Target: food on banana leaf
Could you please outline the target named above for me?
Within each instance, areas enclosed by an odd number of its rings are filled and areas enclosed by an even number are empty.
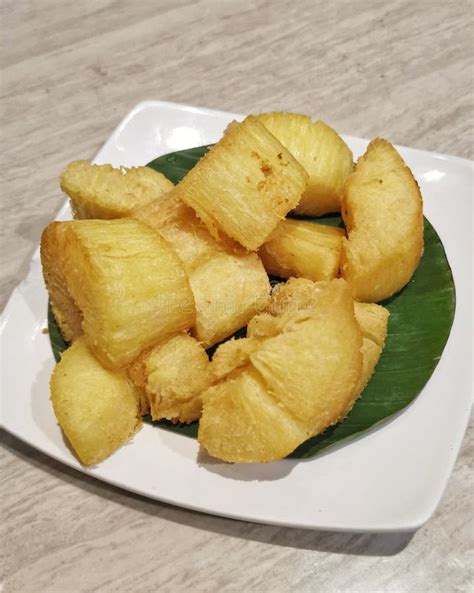
[[[139,357],[129,370],[130,377],[142,394],[142,414],[150,412],[153,420],[166,419],[175,422],[189,423],[200,418],[202,405],[200,395],[211,383],[212,378],[209,359],[203,347],[196,339],[185,333],[181,333],[159,344]]]
[[[193,335],[207,348],[225,339],[247,324],[249,320],[268,303],[270,287],[268,277],[258,255],[247,251],[234,241],[224,238],[214,239],[192,210],[170,193],[158,200],[133,212],[132,216],[146,223],[159,232],[172,246],[183,262],[188,275],[196,306],[196,319],[192,331]]]
[[[354,314],[353,302],[348,285],[341,279],[318,283],[313,307],[287,311],[277,316],[267,313],[260,314],[249,324],[248,337],[226,343],[216,351],[212,365],[220,367],[221,380],[203,394],[203,409],[198,436],[199,442],[213,456],[230,462],[249,463],[267,462],[285,457],[305,440],[338,421],[352,404],[362,371],[362,334]],[[226,371],[222,377],[222,365],[219,361],[221,348],[224,352]]]
[[[162,174],[147,167],[115,168],[108,164],[102,165],[95,165],[85,161],[72,161],[63,171],[60,178],[61,189],[69,196],[75,219],[112,219],[128,216],[132,209],[148,203],[156,199],[163,193],[173,188],[173,184]]]
[[[149,413],[153,420],[187,423],[200,420],[198,440],[210,455],[229,462],[262,463],[284,458],[302,443],[345,418],[369,382],[384,349],[390,313],[377,303],[399,291],[411,279],[423,251],[422,199],[415,179],[392,144],[376,138],[353,169],[352,153],[337,133],[324,123],[299,114],[266,113],[230,124],[223,137],[175,187],[160,173],[146,167],[126,169],[75,160],[61,174],[61,187],[69,196],[76,221],[50,223],[42,234],[41,261],[52,310],[64,339],[72,343],[52,373],[51,400],[60,425],[83,465],[98,463],[127,441],[140,425],[140,417]],[[348,237],[342,229],[286,216],[290,213],[317,215],[341,210]],[[247,325],[247,337],[221,342],[210,361],[205,349],[217,344]],[[267,273],[289,280],[271,290]]]
[[[355,390],[356,397],[352,403],[351,408],[357,398],[368,384],[384,348],[388,325],[389,311],[378,304],[354,302],[354,313],[362,334],[362,370],[360,378]],[[276,286],[273,292],[272,297],[267,309],[272,315],[280,316],[288,312],[314,308],[318,301],[320,288],[320,284],[301,278],[291,278],[288,282]],[[257,336],[265,330],[263,317],[256,317],[249,326],[248,331],[251,335]]]
[[[343,241],[341,264],[342,276],[350,283],[356,300],[367,302],[378,302],[391,296],[400,290],[409,282],[419,263],[423,250],[423,210],[421,193],[412,173],[394,147],[387,140],[377,139],[370,143],[365,154],[358,160],[355,170],[348,180],[346,187],[342,213],[349,237]]]
[[[315,281],[334,279],[339,273],[340,259],[344,230],[336,227],[295,219],[287,219],[280,222],[268,240],[259,250],[259,254],[268,273],[282,278],[297,277],[303,277]]]
[[[387,333],[389,314],[387,309],[379,305],[372,303],[364,303],[354,302],[355,315],[361,329],[363,337],[362,351],[363,363],[362,373],[356,390],[358,394],[362,393],[369,381],[373,373],[385,346],[385,341]]]
[[[321,121],[313,122],[309,116],[291,113],[274,112],[261,114],[257,117],[267,128],[294,156],[305,169],[309,176],[308,185],[301,199],[294,209],[300,214],[317,216],[332,212],[339,212],[341,208],[341,201],[346,181],[352,170],[353,164],[353,157],[351,151],[336,131]]]
[[[90,348],[104,366],[112,369],[127,366],[136,359],[141,352],[167,337],[190,327],[195,321],[194,299],[183,264],[168,243],[148,226],[131,219],[111,220],[81,220],[51,223],[42,234],[42,262],[46,284],[58,322],[69,328],[75,326],[78,312],[82,315],[82,331]],[[61,269],[69,301],[57,294],[58,282],[54,269],[56,260],[62,261]]]
[[[51,380],[51,399],[54,411],[59,424],[81,462],[85,465],[92,465],[100,462],[129,440],[141,424],[138,414],[137,392],[125,371],[114,371],[104,368],[92,353],[83,337],[79,337],[63,354],[60,361],[55,367]]]
[[[178,198],[194,209],[196,213],[214,237],[225,235],[234,239],[250,251],[254,251],[263,244],[277,225],[299,202],[307,184],[308,174],[298,162],[255,116],[250,116],[240,123],[235,123],[228,127],[223,137],[189,172],[173,190]]]

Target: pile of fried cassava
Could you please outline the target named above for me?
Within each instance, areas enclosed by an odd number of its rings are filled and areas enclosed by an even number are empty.
[[[111,454],[140,427],[142,415],[184,423],[199,420],[198,442],[210,455],[229,462],[254,463],[283,459],[304,441],[345,418],[370,379],[384,347],[389,312],[377,303],[396,293],[412,278],[423,251],[422,199],[415,178],[393,146],[383,139],[374,139],[354,167],[352,152],[333,129],[304,115],[271,113],[247,117],[242,123],[232,123],[221,139],[176,186],[150,167],[120,168],[77,161],[68,165],[60,177],[61,188],[70,198],[75,220],[48,224],[41,239],[42,268],[53,312],[65,340],[71,343],[52,374],[51,397],[57,420],[83,465],[96,464]],[[287,214],[317,216],[341,211],[346,230],[293,217]],[[268,274],[288,280],[271,290]],[[228,338],[246,325],[246,338]],[[210,360],[205,350],[220,343]]]

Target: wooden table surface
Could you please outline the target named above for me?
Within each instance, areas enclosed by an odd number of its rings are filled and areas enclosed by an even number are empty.
[[[315,1],[156,0],[129,2],[117,0],[3,0],[1,5],[2,71],[2,132],[1,297],[3,307],[15,285],[24,277],[41,231],[63,202],[56,177],[68,160],[92,157],[124,114],[141,99],[156,98],[239,112],[284,109],[308,113],[326,120],[339,131],[364,137],[383,135],[393,142],[473,158],[473,4],[469,0]],[[429,523],[413,535],[344,535],[257,525],[208,516],[154,502],[108,486],[67,468],[3,433],[1,459],[1,526],[2,576],[0,591],[26,593],[194,591],[305,592],[472,592],[472,475],[470,471],[474,441],[471,426],[439,509]]]

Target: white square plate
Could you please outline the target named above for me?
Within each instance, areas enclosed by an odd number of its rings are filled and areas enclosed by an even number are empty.
[[[391,421],[355,441],[309,460],[289,459],[266,465],[230,465],[200,456],[197,441],[177,434],[145,425],[132,441],[98,466],[85,471],[71,453],[55,420],[49,400],[49,380],[54,364],[49,337],[41,332],[47,323],[47,295],[43,284],[38,251],[33,258],[29,275],[14,292],[4,312],[1,323],[2,371],[1,386],[2,424],[9,432],[50,456],[97,478],[151,498],[210,513],[264,523],[333,530],[375,532],[413,530],[419,527],[431,516],[441,497],[458,453],[469,416],[472,396],[471,367],[471,337],[472,199],[473,164],[468,160],[401,147],[401,153],[419,181],[425,201],[425,212],[443,241],[455,280],[457,300],[454,324],[444,353],[432,377],[413,404]],[[161,154],[217,141],[227,124],[238,115],[167,103],[148,101],[140,104],[128,114],[97,155],[95,162],[119,165],[143,165]],[[367,144],[365,140],[345,137],[355,156],[361,155]],[[59,218],[70,218],[69,207],[64,207]]]

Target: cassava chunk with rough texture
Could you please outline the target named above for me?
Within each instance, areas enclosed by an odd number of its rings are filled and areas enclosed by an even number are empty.
[[[228,127],[223,137],[194,167],[173,190],[181,200],[194,209],[214,237],[219,237],[223,233],[239,242],[249,250],[255,250],[262,245],[277,225],[299,201],[306,187],[308,174],[291,154],[282,145],[254,116],[250,116],[240,123],[235,123]]]
[[[362,373],[356,390],[357,394],[361,394],[367,385],[373,373],[383,351],[388,327],[389,311],[385,308],[379,305],[372,303],[363,303],[355,302],[354,307],[355,315],[360,327],[363,338],[362,350],[363,364]]]
[[[133,212],[132,216],[146,223],[159,232],[173,247],[183,262],[188,274],[195,301],[196,311],[196,320],[192,330],[195,337],[207,347],[219,342],[247,324],[249,320],[268,303],[270,286],[267,275],[260,259],[255,253],[249,253],[237,243],[227,238],[213,238],[191,209],[172,194],[168,194],[160,199]]]
[[[86,466],[98,463],[110,455],[122,445],[127,442],[140,425],[138,416],[137,395],[136,390],[124,371],[112,371],[104,368],[93,355],[86,343],[84,337],[80,337],[62,354],[61,361],[56,365],[51,380],[51,400],[57,420],[81,462]]]
[[[65,259],[63,244],[67,225],[56,223],[51,223],[44,229],[41,239],[40,251],[44,281],[49,295],[49,301],[56,321],[65,340],[69,342],[83,334],[82,326],[83,316],[68,288],[66,274],[68,264]]]
[[[89,346],[98,359],[108,368],[117,368],[129,365],[141,352],[177,332],[188,329],[194,322],[195,316],[194,301],[186,272],[180,259],[166,241],[146,225],[131,219],[112,220],[81,220],[51,223],[52,227],[61,227],[54,234],[56,240],[53,250],[56,254],[43,260],[45,278],[51,275],[50,270],[57,258],[63,258],[63,270],[68,293],[83,317],[82,328]],[[56,284],[49,282],[50,298],[54,301]],[[64,316],[68,311],[61,311]]]
[[[277,316],[267,313],[257,316],[249,325],[248,338],[233,341],[217,349],[211,364],[214,376],[221,379],[203,394],[203,408],[198,437],[200,444],[213,456],[231,462],[252,463],[267,462],[285,457],[305,440],[336,422],[352,403],[362,370],[362,338],[360,328],[355,318],[353,303],[348,286],[342,279],[318,283],[313,309],[290,310]]]
[[[267,241],[259,250],[260,257],[268,273],[283,278],[288,278],[292,276],[308,278],[314,281],[328,280],[337,276],[339,272],[341,250],[344,233],[342,229],[326,225],[294,219],[287,219],[279,223]]]
[[[354,313],[362,334],[362,372],[359,380],[355,388],[355,396],[349,407],[344,413],[341,419],[349,412],[358,397],[366,387],[374,371],[383,350],[387,333],[389,311],[382,306],[372,303],[364,303],[354,302]],[[248,335],[255,336],[264,335],[269,332],[269,324],[275,323],[275,316],[282,316],[286,313],[308,309],[313,309],[318,303],[321,284],[300,278],[291,278],[288,282],[275,286],[267,311],[271,316],[260,315],[253,319],[248,327]]]
[[[290,278],[287,282],[278,284],[273,289],[270,300],[267,307],[264,312],[269,314],[277,319],[281,318],[287,313],[295,312],[305,310],[311,310],[318,306],[321,293],[326,287],[328,283],[322,282],[313,282],[307,279],[301,278]],[[258,330],[258,326],[253,319],[251,324],[249,324],[248,331],[253,335]]]
[[[269,392],[263,379],[256,369],[249,365],[246,369],[205,392],[203,414],[200,420],[198,438],[200,443],[210,455],[229,462],[244,463],[262,463],[283,458],[309,437],[310,433],[305,425],[292,417],[285,408],[279,406]]]
[[[375,139],[369,145],[366,152],[358,161],[354,172],[347,182],[342,212],[348,235],[343,241],[341,260],[341,274],[351,284],[354,297],[357,301],[378,302],[391,296],[407,284],[418,266],[423,250],[423,209],[421,193],[412,173],[394,147],[384,139]]]
[[[196,322],[191,331],[206,348],[221,341],[246,325],[251,318],[265,307],[269,298],[270,287],[269,280],[261,261],[255,253],[237,254],[223,253],[212,258],[190,273],[190,282],[196,305]]]
[[[345,184],[353,166],[353,157],[351,151],[339,135],[330,127],[322,121],[313,122],[309,116],[299,114],[275,112],[262,114],[257,117],[277,139],[290,151],[306,170],[309,176],[308,185],[301,199],[294,209],[297,213],[309,215],[320,215],[331,212],[338,212],[341,208],[341,200]]]
[[[129,371],[131,378],[144,395],[149,406],[142,408],[142,413],[146,413],[149,409],[153,420],[165,419],[175,422],[189,423],[200,418],[202,405],[200,395],[211,383],[211,376],[208,357],[204,349],[197,340],[184,332],[161,343],[142,355]]]
[[[212,237],[205,226],[197,217],[194,211],[183,202],[173,192],[165,195],[145,206],[133,210],[131,214],[132,218],[139,220],[153,228],[172,245],[174,249],[185,265],[188,271],[195,269],[202,263],[207,261],[222,251],[243,249],[238,244],[232,241],[217,240]]]
[[[100,165],[94,165],[84,160],[71,162],[61,174],[60,183],[61,189],[69,196],[75,219],[112,219],[128,216],[132,209],[148,203],[156,199],[163,193],[172,189],[173,185],[164,175],[148,167],[121,168],[114,168],[110,164]]]

